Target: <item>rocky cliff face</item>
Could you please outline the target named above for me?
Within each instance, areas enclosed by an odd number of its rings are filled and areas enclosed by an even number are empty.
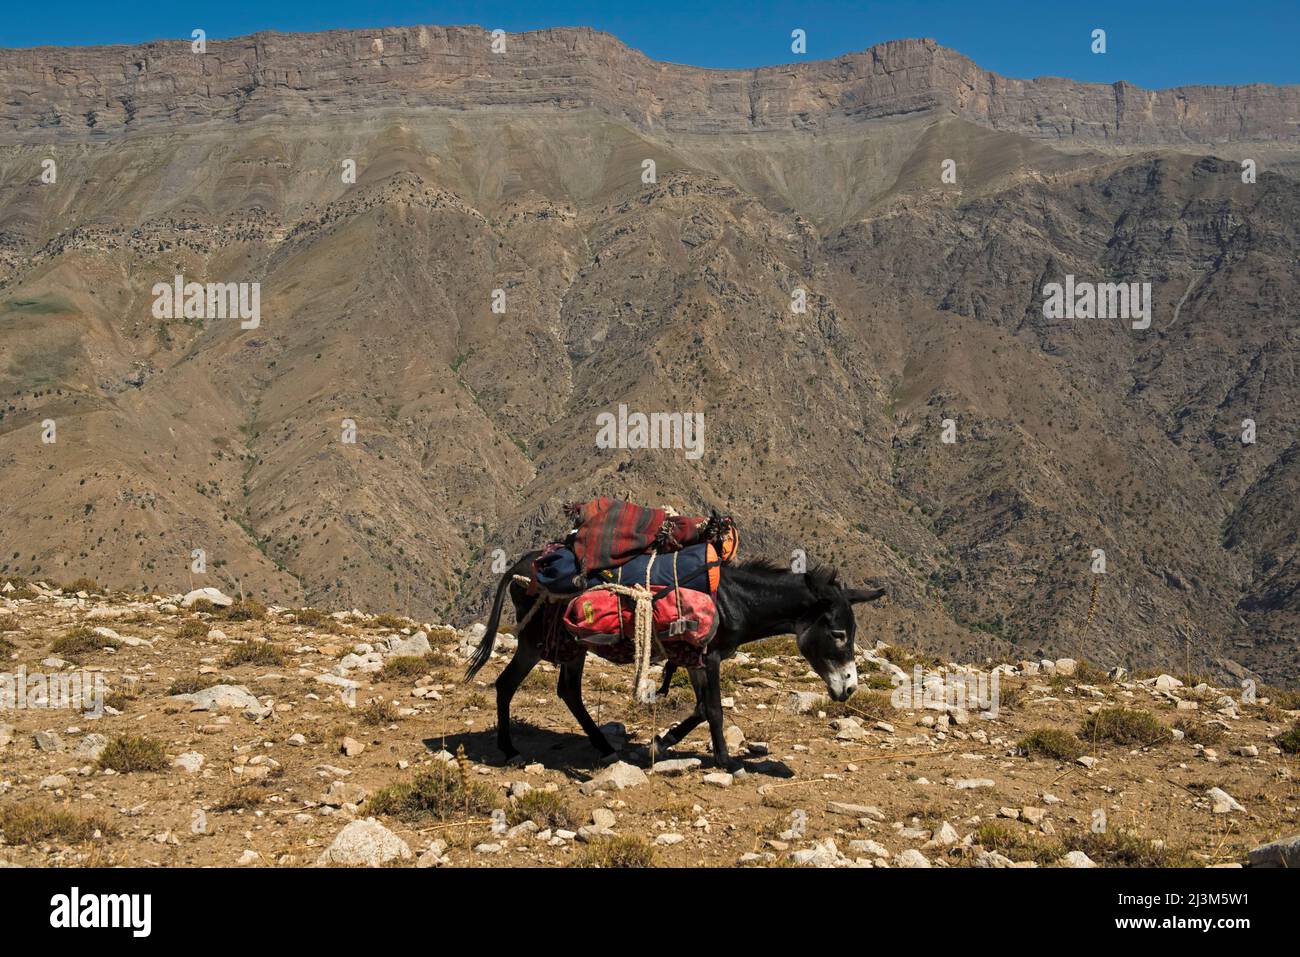
[[[998,130],[1036,137],[1120,145],[1208,144],[1230,142],[1300,143],[1300,88],[1261,85],[1144,90],[1123,82],[1107,86],[1050,78],[1011,80],[983,70],[964,56],[924,39],[894,41],[832,60],[748,70],[709,70],[656,62],[607,35],[587,29],[557,29],[509,35],[504,53],[492,53],[489,33],[474,27],[409,27],[288,35],[265,33],[208,44],[204,54],[193,53],[188,40],[96,48],[0,50],[0,87],[7,91],[0,113],[0,132],[8,138],[80,138],[274,117],[340,116],[391,108],[538,110],[593,109],[642,129],[691,133],[833,129],[865,120],[934,110]]]

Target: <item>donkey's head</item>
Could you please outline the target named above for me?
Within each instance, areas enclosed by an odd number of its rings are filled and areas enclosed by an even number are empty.
[[[857,679],[855,655],[855,639],[856,625],[852,605],[876,600],[887,594],[884,587],[860,588],[845,587],[837,581],[835,569],[817,569],[804,576],[812,598],[811,604],[796,624],[795,634],[799,650],[826,684],[833,701],[845,701],[856,691]]]

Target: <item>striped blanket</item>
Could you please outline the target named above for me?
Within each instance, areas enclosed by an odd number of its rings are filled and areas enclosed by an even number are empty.
[[[584,573],[590,574],[619,566],[652,548],[661,553],[671,552],[701,541],[708,519],[672,515],[664,508],[648,508],[602,496],[594,501],[570,504],[566,510],[578,525],[571,546]]]

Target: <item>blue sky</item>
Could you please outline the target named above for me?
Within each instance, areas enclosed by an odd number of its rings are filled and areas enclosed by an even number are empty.
[[[214,40],[273,28],[283,32],[415,24],[475,25],[512,32],[545,27],[585,25],[606,31],[657,59],[711,67],[755,66],[831,57],[890,39],[929,35],[1000,74],[1019,77],[1052,75],[1097,82],[1125,80],[1150,88],[1189,84],[1300,83],[1300,0],[1217,0],[1091,0],[930,0],[926,2],[773,2],[769,0],[655,0],[420,3],[393,0],[186,1],[181,3],[60,1],[57,5],[10,0],[0,20],[0,46],[130,43],[187,36],[199,26]],[[807,31],[808,51],[804,58],[790,52],[790,32],[797,28]],[[1107,30],[1107,53],[1090,52],[1090,33],[1095,27]]]

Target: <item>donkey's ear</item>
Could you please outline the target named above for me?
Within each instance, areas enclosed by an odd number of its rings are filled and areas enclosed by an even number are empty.
[[[873,602],[883,597],[888,594],[887,588],[883,587],[876,587],[874,588],[865,589],[849,588],[845,589],[845,596],[851,604]]]

